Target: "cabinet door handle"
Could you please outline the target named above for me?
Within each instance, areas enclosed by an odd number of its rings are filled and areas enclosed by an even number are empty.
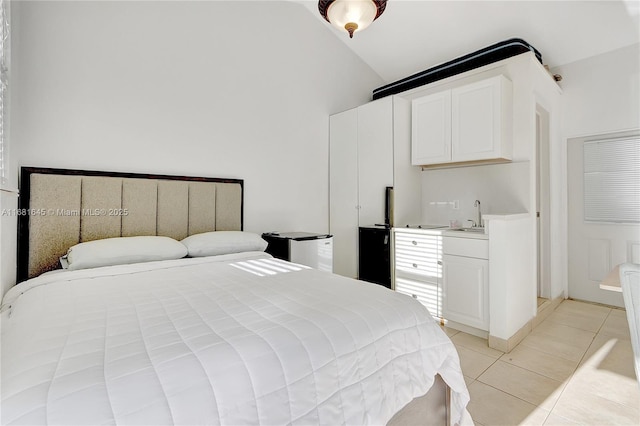
[[[418,265],[414,263],[411,265],[415,268],[419,267],[418,266]]]
[[[413,245],[417,245],[417,243],[414,239],[412,242]]]
[[[443,265],[443,262],[441,261],[437,261],[438,266],[439,265]]]

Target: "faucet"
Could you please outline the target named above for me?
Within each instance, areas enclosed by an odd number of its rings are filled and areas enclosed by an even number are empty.
[[[474,207],[477,207],[477,227],[482,228],[484,227],[482,221],[481,204],[479,200],[475,200]]]

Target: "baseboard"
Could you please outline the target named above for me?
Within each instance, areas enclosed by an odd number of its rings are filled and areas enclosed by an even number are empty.
[[[544,321],[560,304],[565,298],[564,293],[559,296],[546,302],[541,306],[533,320],[532,329],[534,329]]]
[[[489,335],[488,343],[489,347],[499,350],[503,352],[508,353],[514,348],[531,332],[532,328],[532,320],[530,320],[514,334],[510,338],[506,339],[499,338],[494,336]]]
[[[489,338],[489,332],[473,327],[458,323],[453,321],[447,320],[445,325],[449,328],[453,329],[485,339]]]
[[[489,347],[508,353],[516,347],[526,336],[549,316],[560,304],[565,299],[564,294],[541,305],[535,317],[529,321],[508,339],[504,339],[489,335],[488,343]]]

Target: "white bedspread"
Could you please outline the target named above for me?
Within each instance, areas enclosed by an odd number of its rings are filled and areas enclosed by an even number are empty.
[[[413,398],[426,393],[438,372],[452,389],[453,422],[470,422],[465,407],[469,399],[455,347],[419,302],[385,288],[273,259],[263,253],[243,254],[109,267],[47,274],[18,285],[9,291],[2,302],[1,424],[226,424],[230,425],[339,424],[384,424]]]

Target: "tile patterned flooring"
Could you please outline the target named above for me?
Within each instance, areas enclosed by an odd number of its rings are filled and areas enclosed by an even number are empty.
[[[636,381],[628,326],[625,310],[570,300],[565,300],[511,352],[506,354],[488,347],[486,340],[444,327],[447,333],[457,347],[471,399],[468,409],[477,426],[508,425],[640,425],[640,389]]]

